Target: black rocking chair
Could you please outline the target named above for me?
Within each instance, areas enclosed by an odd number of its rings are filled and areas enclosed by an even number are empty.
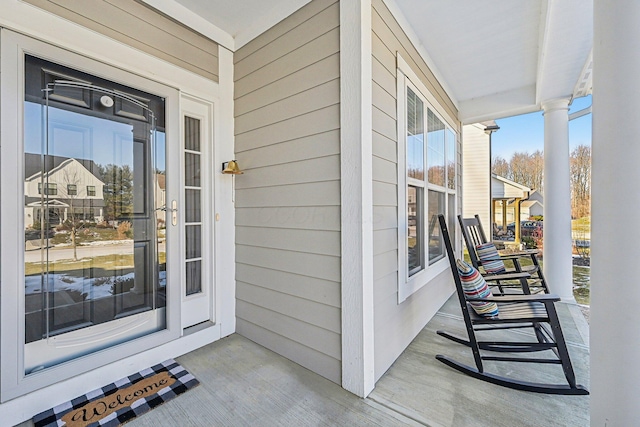
[[[506,268],[505,273],[528,273],[533,280],[526,280],[520,277],[519,284],[525,294],[540,292],[549,293],[549,290],[537,257],[539,251],[534,249],[515,252],[511,254],[499,256],[502,261],[511,261],[514,267]],[[487,274],[482,271],[482,264],[476,248],[482,244],[489,243],[481,223],[478,214],[471,218],[463,218],[458,214],[458,219],[469,255],[472,265],[482,273],[486,280],[490,280],[491,275]],[[529,258],[533,264],[522,266],[520,260],[523,258]],[[498,282],[501,293],[506,284]]]
[[[513,389],[549,394],[572,395],[589,395],[588,389],[577,383],[554,303],[561,298],[549,294],[529,295],[506,295],[483,298],[470,298],[465,295],[444,216],[439,214],[439,223],[455,283],[456,289],[468,336],[468,340],[456,336],[443,331],[436,331],[439,335],[471,348],[475,362],[475,368],[456,361],[444,355],[437,355],[436,359],[457,370],[478,379]],[[529,382],[488,373],[484,371],[483,361],[520,362],[528,363],[561,364],[568,384],[546,384]],[[517,341],[480,341],[476,336],[476,331],[490,331],[523,328],[533,328],[537,340]],[[499,313],[497,317],[487,318],[477,315],[469,303],[475,301],[497,302]],[[501,353],[524,353],[537,352],[551,350],[556,357],[550,358],[484,355],[486,351]]]

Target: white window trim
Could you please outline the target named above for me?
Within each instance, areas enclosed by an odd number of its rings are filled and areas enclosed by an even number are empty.
[[[408,179],[406,169],[406,92],[407,86],[417,90],[417,94],[425,101],[425,116],[427,108],[432,110],[436,115],[454,134],[456,138],[456,150],[455,163],[456,185],[455,190],[449,189],[446,182],[444,187],[428,183],[426,176],[423,196],[425,212],[427,208],[428,190],[433,189],[443,192],[445,196],[445,209],[448,209],[448,196],[452,193],[456,195],[456,203],[454,208],[457,213],[458,205],[457,201],[460,190],[458,168],[459,144],[460,135],[457,130],[456,121],[450,117],[426,87],[422,81],[398,52],[396,56],[397,60],[397,107],[398,165],[397,169],[398,177],[398,305],[426,285],[449,267],[447,255],[430,265],[427,258],[425,268],[409,277],[408,264],[408,250],[406,243],[406,231],[408,226],[407,209],[407,187]],[[429,149],[425,139],[425,150]],[[445,143],[445,153],[447,148]]]

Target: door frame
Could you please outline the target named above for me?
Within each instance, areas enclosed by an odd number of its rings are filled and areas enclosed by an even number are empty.
[[[4,203],[0,204],[0,234],[2,238],[0,245],[1,265],[17,267],[0,269],[0,281],[3,285],[0,292],[0,365],[2,372],[0,379],[0,398],[2,402],[75,376],[169,342],[180,337],[182,333],[180,322],[180,255],[177,247],[167,247],[167,260],[176,264],[168,267],[167,283],[175,283],[167,286],[167,326],[164,330],[28,375],[24,375],[24,272],[23,249],[16,250],[24,240],[24,215],[17,215],[16,209],[23,205],[24,189],[21,185],[16,186],[15,179],[1,179],[0,192]],[[29,54],[115,81],[120,82],[165,98],[166,118],[166,136],[168,143],[180,141],[180,93],[178,89],[168,86],[85,56],[3,29],[0,38],[1,48],[0,67],[2,97],[0,106],[2,127],[0,137],[2,141],[18,141],[18,144],[5,143],[1,145],[0,168],[4,177],[24,177],[23,151],[24,71],[24,55]],[[167,156],[167,175],[178,177],[180,173],[179,156]],[[180,238],[179,227],[167,228],[167,240],[178,242]],[[175,179],[168,190],[180,202],[179,180]]]
[[[181,324],[184,329],[208,321],[216,324],[215,283],[215,263],[216,255],[214,246],[215,238],[214,222],[215,212],[215,189],[214,182],[215,168],[214,155],[216,143],[213,132],[216,127],[214,120],[214,103],[188,95],[182,95],[180,116],[181,124],[184,128],[185,116],[201,120],[201,147],[200,151],[201,161],[200,165],[201,169],[201,201],[201,256],[202,292],[186,296],[186,233],[181,234],[181,260],[182,276],[181,297],[182,305]],[[183,196],[186,187],[184,183],[185,163],[185,133],[183,128],[181,134],[180,154],[181,164],[181,180],[180,191]],[[181,230],[185,230],[186,220],[186,196],[180,205],[179,226]]]
[[[0,27],[42,40],[54,45],[115,66],[178,89],[181,93],[194,94],[214,103],[215,139],[214,165],[234,158],[233,53],[222,46],[218,47],[219,73],[218,82],[206,79],[151,55],[66,20],[53,14],[18,0],[7,0],[3,4],[3,12],[0,16]],[[216,220],[214,224],[216,257],[215,262],[215,301],[216,323],[213,327],[192,329],[178,339],[127,358],[118,358],[106,365],[76,375],[68,379],[61,378],[55,383],[12,399],[0,392],[0,418],[9,425],[18,424],[35,414],[103,385],[108,382],[126,376],[171,357],[176,357],[194,350],[235,332],[236,325],[235,310],[235,251],[229,249],[235,247],[235,211],[233,203],[232,176],[219,174],[219,168],[214,168],[214,195]],[[16,123],[18,111],[2,109],[0,119],[0,129],[6,123]],[[16,86],[4,85],[5,75],[0,75],[1,95],[16,90]],[[16,373],[3,370],[0,375],[15,378]],[[13,239],[13,232],[3,238]],[[0,40],[4,37],[4,30],[0,30]]]

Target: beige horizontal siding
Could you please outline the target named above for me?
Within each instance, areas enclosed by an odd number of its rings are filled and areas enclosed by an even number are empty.
[[[391,229],[397,230],[398,225],[397,214],[397,206],[373,206],[374,230],[378,230]]]
[[[340,187],[339,182],[333,181],[319,182],[285,185],[270,187],[240,189],[236,190],[236,207],[240,208],[245,207],[298,207],[321,206],[339,206],[340,202],[340,198],[339,191]],[[236,156],[240,159],[242,156]]]
[[[397,165],[395,162],[375,156],[373,158],[372,165],[373,175],[376,181],[378,181],[390,184],[397,185]]]
[[[296,27],[256,51],[251,55],[239,61],[235,62],[235,75],[236,79],[241,79],[269,64],[275,62],[280,58],[290,52],[299,48],[304,45],[313,41],[333,29],[337,28],[339,24],[339,3],[335,3],[307,20],[304,24]]]
[[[340,108],[338,104],[328,107],[282,121],[250,131],[238,134],[235,137],[237,153],[243,153],[251,149],[286,141],[290,141],[301,138],[326,132],[332,130],[339,129]]]
[[[319,352],[312,348],[302,345],[296,341],[275,333],[268,329],[239,318],[236,322],[238,333],[244,336],[251,336],[253,341],[291,360],[295,361],[302,366],[336,383],[340,383],[341,379],[341,362],[332,357]]]
[[[455,120],[458,114],[453,104],[383,2],[379,0],[372,0],[372,76],[373,160],[373,196],[374,234],[373,238],[374,266],[374,317],[375,375],[377,379],[384,373],[436,311],[450,293],[450,280],[447,275],[441,275],[402,303],[398,305],[398,249],[404,250],[405,242],[398,242],[398,213],[397,196],[399,191],[406,191],[397,187],[398,173],[397,167],[398,155],[396,57],[398,51],[445,111]]]
[[[372,136],[373,144],[372,150],[374,156],[396,163],[397,161],[397,144],[395,140],[387,137],[378,133],[374,131]]]
[[[237,115],[235,121],[236,131],[238,134],[256,129],[294,117],[312,112],[329,106],[338,104],[340,100],[340,82],[338,78],[308,89],[284,99],[275,102],[241,115]],[[309,103],[307,99],[314,99],[314,103]]]
[[[242,245],[250,245],[264,248],[279,249],[321,255],[336,256],[340,255],[340,232],[329,232],[322,230],[310,230],[279,228],[237,226],[236,231],[236,243]]]
[[[236,99],[234,106],[236,115],[240,116],[255,109],[263,107],[269,103],[273,103],[289,97],[332,80],[339,78],[339,54],[335,53],[267,85]]]
[[[385,45],[394,58],[398,51],[408,63],[416,74],[420,77],[422,82],[445,110],[450,117],[457,119],[458,115],[455,106],[411,42],[382,0],[373,0],[372,23],[373,31]]]
[[[335,0],[313,0],[307,5],[234,53],[235,72],[235,155],[246,174],[235,178],[236,234],[237,322],[239,333],[335,382],[341,382],[341,331],[340,136],[339,3]]]
[[[337,0],[313,0],[304,7],[297,11],[289,17],[265,32],[258,37],[246,44],[234,54],[234,63],[238,63],[276,40],[283,35],[300,26],[304,27],[304,23],[335,3],[337,3]]]
[[[241,85],[235,87],[235,96],[238,98],[247,94],[264,86],[266,82],[274,82],[336,53],[339,49],[339,29],[335,28],[321,36],[281,57],[276,61],[270,63],[256,70],[244,78]]]
[[[324,206],[313,205],[309,206],[276,206],[236,207],[236,226],[284,227],[295,229],[324,230],[327,231],[340,231],[341,218],[339,205],[331,206]]]
[[[245,283],[271,290],[277,293],[289,296],[293,296],[320,304],[334,307],[339,309],[341,305],[339,293],[335,291],[341,287],[339,283],[297,274],[293,273],[280,271],[248,264],[243,264],[242,267],[237,269],[236,280]]]
[[[169,18],[153,9],[134,0],[24,0],[31,4],[97,32],[214,81],[218,81],[218,44]]]
[[[338,155],[340,151],[340,134],[338,128],[328,131],[291,140],[264,146],[258,146],[243,152],[243,159],[254,168],[283,164],[323,157]]]
[[[238,280],[236,290],[236,299],[255,305],[258,305],[267,309],[303,322],[311,324],[338,334],[340,333],[340,309],[332,306],[320,304],[314,301],[289,295],[266,288],[252,285]]]

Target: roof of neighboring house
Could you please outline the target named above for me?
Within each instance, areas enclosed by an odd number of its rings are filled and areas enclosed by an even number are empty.
[[[25,179],[31,178],[35,175],[41,174],[42,166],[42,157],[40,154],[26,153],[24,157],[25,161],[24,165]],[[65,162],[71,160],[71,158],[58,156],[46,156],[45,160],[46,164],[46,169],[50,171],[57,168]],[[74,159],[81,164],[91,173],[102,182],[103,180],[100,174],[98,165],[94,161],[86,159]]]
[[[529,208],[537,204],[541,206],[543,206],[543,205],[540,201],[536,200],[526,200],[521,203],[521,205],[522,207]]]
[[[492,199],[527,198],[531,190],[530,188],[518,183],[493,173],[492,174],[491,184],[492,188]]]
[[[166,186],[166,176],[165,174],[157,173],[156,176],[157,182],[160,189],[165,190]]]

